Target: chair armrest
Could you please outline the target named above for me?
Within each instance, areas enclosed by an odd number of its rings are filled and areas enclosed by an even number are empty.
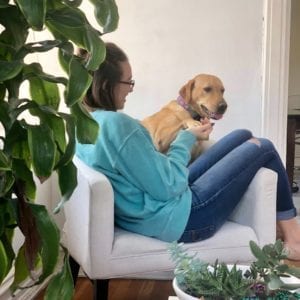
[[[261,168],[254,177],[242,199],[235,209],[230,218],[231,220],[240,224],[250,226],[255,231],[260,246],[274,242],[276,238],[276,204],[277,182],[277,174],[269,169]]]
[[[101,269],[101,261],[105,260],[111,253],[114,236],[114,199],[112,187],[107,178],[101,173],[94,170],[85,164],[76,157],[74,157],[73,161],[77,168],[77,172],[78,184],[70,199],[64,206],[64,210],[66,218],[64,229],[64,239],[67,247],[70,253],[80,265],[85,266],[85,271],[89,273],[90,263],[97,264]]]

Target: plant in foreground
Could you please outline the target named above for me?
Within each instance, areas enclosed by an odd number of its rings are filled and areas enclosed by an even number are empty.
[[[116,29],[118,24],[118,10],[114,0],[89,0],[94,10],[94,15],[101,31],[93,27],[80,7],[82,0],[0,0],[0,285],[6,278],[10,270],[14,270],[14,280],[10,288],[13,292],[20,288],[26,288],[30,285],[24,280],[31,278],[32,285],[40,284],[54,272],[58,261],[60,234],[58,229],[45,206],[35,203],[36,193],[36,177],[42,184],[56,171],[62,200],[58,203],[55,212],[58,212],[71,195],[77,184],[76,168],[72,161],[76,139],[82,143],[93,143],[96,139],[99,129],[97,124],[89,115],[81,103],[82,99],[91,83],[93,73],[104,60],[106,53],[102,35]],[[67,300],[72,298],[73,286],[67,256],[61,271],[53,277],[47,290],[45,299],[60,299]],[[56,50],[58,54],[57,59],[48,57],[54,65],[59,62],[64,72],[64,76],[53,75],[39,63],[36,55],[47,55],[50,50]],[[13,236],[16,228],[20,229],[24,237],[24,243],[17,252],[13,246]],[[50,39],[31,42],[29,38],[33,33],[45,31]],[[76,55],[76,47],[84,48],[89,54],[86,62]],[[29,85],[29,96],[23,96],[24,87],[23,82]],[[67,107],[68,113],[61,110],[62,104]],[[63,92],[62,98],[59,86]]]
[[[169,248],[172,260],[175,262],[175,276],[179,287],[186,293],[195,297],[203,297],[206,299],[300,299],[300,294],[293,290],[300,288],[300,283],[287,283],[284,279],[292,276],[300,278],[300,269],[296,267],[290,266],[283,262],[287,257],[282,240],[278,240],[273,244],[266,245],[261,248],[254,242],[250,240],[250,249],[256,259],[246,270],[241,270],[237,265],[229,266],[223,263],[219,263],[218,260],[212,265],[202,261],[194,255],[189,255],[185,249],[183,249],[182,244],[173,243]]]

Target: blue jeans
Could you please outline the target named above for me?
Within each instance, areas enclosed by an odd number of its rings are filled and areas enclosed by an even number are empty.
[[[236,130],[226,136],[216,143],[192,163],[189,167],[189,183],[192,194],[192,206],[190,216],[184,232],[179,241],[182,242],[193,242],[206,239],[212,236],[224,223],[227,220],[247,189],[251,181],[257,172],[261,167],[265,167],[275,171],[278,175],[277,192],[277,220],[285,220],[296,216],[296,210],[293,203],[291,189],[285,168],[276,150],[271,142],[267,139],[259,138],[260,145],[247,141],[253,136],[249,130]]]

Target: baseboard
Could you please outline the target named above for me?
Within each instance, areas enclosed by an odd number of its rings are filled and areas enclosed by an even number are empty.
[[[18,289],[13,296],[10,291],[9,288],[13,281],[13,272],[12,272],[1,286],[0,293],[0,300],[23,300],[34,299],[37,294],[43,289],[46,287],[51,277],[44,281],[42,284],[34,286],[30,288],[22,289]],[[28,279],[21,285],[25,286],[29,286],[33,283],[32,279]]]
[[[37,296],[39,292],[45,288],[49,282],[51,278],[51,276],[45,280],[42,284],[33,286],[34,287],[23,289],[19,289],[14,293],[16,294],[12,295],[9,289],[9,288],[13,282],[14,276],[14,270],[13,268],[2,284],[0,288],[0,300],[26,300],[33,299]],[[63,259],[63,254],[61,251],[60,256],[58,263],[56,267],[56,271],[52,274],[55,274],[62,267]],[[33,280],[29,278],[28,280],[24,281],[24,283],[22,283],[22,286],[29,286],[33,284]]]

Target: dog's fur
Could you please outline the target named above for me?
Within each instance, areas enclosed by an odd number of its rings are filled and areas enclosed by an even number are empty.
[[[227,108],[227,104],[223,97],[224,91],[225,90],[223,84],[219,78],[213,75],[204,74],[200,74],[190,80],[179,90],[179,96],[177,100],[173,100],[166,105],[158,112],[142,120],[142,124],[148,129],[156,147],[161,152],[166,153],[168,150],[171,143],[175,138],[180,129],[185,129],[198,124],[204,118],[217,119],[221,119]],[[202,152],[200,142],[192,152],[192,160]]]

